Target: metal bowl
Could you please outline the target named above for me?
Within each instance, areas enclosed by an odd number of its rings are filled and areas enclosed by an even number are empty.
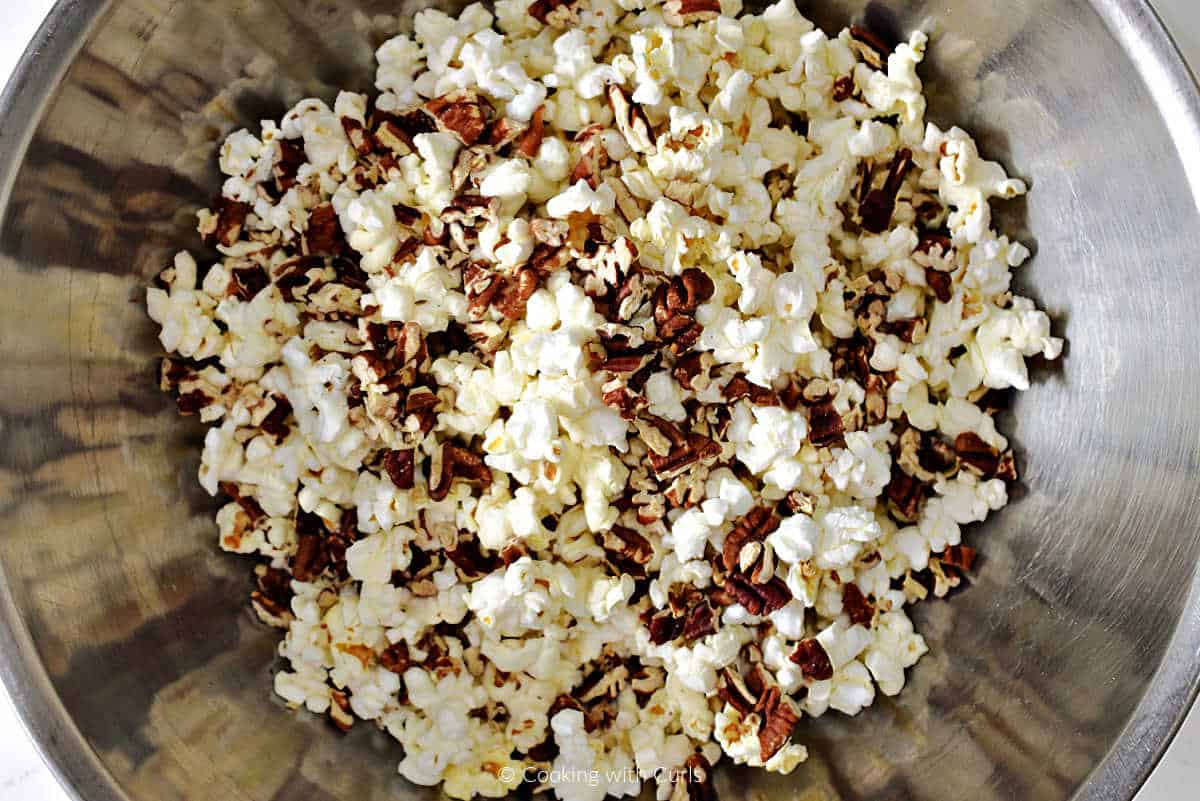
[[[0,672],[39,743],[64,782],[87,801],[363,801],[437,796],[396,776],[397,745],[365,725],[343,738],[316,719],[287,710],[269,691],[276,637],[247,613],[248,562],[217,552],[210,500],[195,483],[201,430],[177,417],[155,385],[156,332],[143,311],[143,287],[179,247],[198,247],[192,212],[217,191],[214,148],[229,129],[275,116],[300,97],[370,86],[372,47],[383,33],[373,14],[390,10],[404,20],[425,3],[348,0],[62,0],[40,33],[0,104]],[[1070,346],[1060,365],[1043,369],[1004,425],[1019,447],[1024,477],[1014,504],[971,535],[985,557],[976,582],[950,602],[926,602],[915,615],[933,650],[914,670],[907,690],[850,720],[833,715],[801,727],[814,758],[788,778],[722,769],[717,784],[724,799],[1127,800],[1140,786],[1183,716],[1196,686],[1200,650],[1198,377],[1200,101],[1187,70],[1148,7],[1138,0],[897,0],[887,3],[813,1],[799,5],[828,27],[866,13],[872,26],[900,30],[932,22],[936,33],[926,74],[934,96],[930,119],[963,122],[1034,188],[1027,202],[1003,209],[1002,227],[1037,245],[1037,258],[1019,276],[1020,288],[1048,307]]]

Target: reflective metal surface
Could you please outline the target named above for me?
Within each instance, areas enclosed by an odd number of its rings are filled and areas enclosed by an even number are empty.
[[[360,725],[348,738],[274,700],[269,690],[275,638],[247,613],[248,562],[216,552],[211,500],[195,484],[201,430],[179,419],[154,384],[157,343],[142,306],[143,286],[178,247],[198,247],[191,211],[217,191],[214,147],[230,128],[280,114],[293,100],[370,84],[371,49],[389,25],[370,16],[387,10],[407,20],[420,4],[355,0],[117,0],[61,3],[0,104],[0,672],[56,769],[85,801],[337,801],[435,797],[395,775],[396,744]],[[909,689],[851,720],[830,716],[802,728],[814,758],[789,778],[721,771],[723,799],[1125,801],[1143,781],[1192,698],[1200,652],[1200,601],[1195,568],[1200,551],[1200,424],[1197,420],[1200,287],[1200,105],[1191,79],[1147,7],[1134,0],[895,0],[865,9],[872,24],[898,30],[935,21],[936,37],[926,75],[936,95],[930,119],[963,122],[1034,188],[1027,202],[1003,212],[1005,227],[1036,243],[1037,256],[1017,280],[1052,313],[1069,346],[1061,365],[1042,371],[1005,426],[1021,449],[1025,475],[1015,503],[972,535],[985,556],[976,585],[949,603],[927,603],[916,615],[934,650],[912,673]],[[814,0],[800,7],[828,26],[863,14],[864,2]]]

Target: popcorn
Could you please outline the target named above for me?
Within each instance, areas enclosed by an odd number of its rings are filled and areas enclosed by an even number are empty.
[[[146,297],[166,351],[159,382],[208,428],[198,470],[203,489],[228,496],[216,517],[221,549],[261,556],[252,603],[261,621],[285,629],[275,693],[343,728],[371,720],[401,743],[400,775],[456,798],[505,797],[547,765],[544,788],[569,801],[639,794],[652,774],[657,797],[706,797],[719,758],[787,774],[808,756],[790,737],[801,715],[856,714],[881,694],[895,695],[928,647],[903,607],[928,593],[909,573],[930,570],[938,597],[959,583],[975,559],[963,529],[1005,506],[1018,469],[985,390],[1029,387],[1026,358],[1062,354],[1048,316],[1009,289],[1029,249],[993,231],[990,203],[1026,191],[959,129],[928,126],[918,69],[928,42],[920,31],[886,57],[860,28],[828,38],[786,0],[744,16],[738,0],[699,13],[659,0],[602,0],[562,5],[497,0],[494,13],[475,3],[455,17],[428,8],[377,50],[376,97],[341,91],[333,103],[303,99],[279,123],[232,133],[220,148],[221,202],[196,216],[214,264],[180,253]]]

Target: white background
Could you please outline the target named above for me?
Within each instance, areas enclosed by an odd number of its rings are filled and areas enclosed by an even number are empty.
[[[5,690],[0,685],[0,801],[68,801],[67,795],[57,784],[23,731]],[[1197,788],[1200,784],[1200,708],[1190,716],[1162,763],[1135,801],[1173,801],[1197,797]],[[19,0],[15,2],[1,1],[4,19],[0,27],[0,84],[6,80],[53,0]],[[1177,40],[1200,70],[1200,4],[1193,0],[1155,0],[1154,4],[1163,15]]]

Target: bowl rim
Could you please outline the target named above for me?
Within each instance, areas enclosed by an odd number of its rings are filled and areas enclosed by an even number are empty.
[[[1130,801],[1155,769],[1184,721],[1200,688],[1200,573],[1194,576],[1180,620],[1145,691],[1114,744],[1079,786],[1071,801]],[[0,561],[0,679],[7,688],[21,722],[47,766],[72,801],[128,801],[127,795],[83,736],[59,698],[12,596],[4,567]],[[57,0],[22,56],[0,97],[0,220],[4,219],[20,164],[46,108],[71,64],[111,5],[112,0]],[[1200,206],[1200,86],[1173,38],[1149,0],[1089,0],[1116,39],[1131,56],[1140,77],[1156,103],[1182,163],[1198,210]]]

